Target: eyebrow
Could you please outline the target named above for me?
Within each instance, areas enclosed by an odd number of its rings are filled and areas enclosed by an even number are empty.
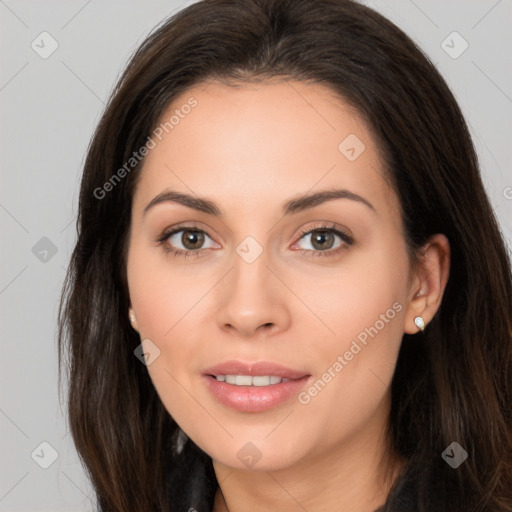
[[[283,215],[287,215],[300,212],[316,206],[330,200],[339,199],[346,199],[358,202],[365,205],[374,212],[376,213],[376,209],[368,200],[357,194],[345,189],[331,189],[303,195],[297,196],[283,203],[282,208]],[[172,202],[180,204],[216,217],[222,217],[222,210],[211,200],[171,190],[166,190],[155,197],[150,201],[144,209],[143,214],[153,207],[161,203]]]

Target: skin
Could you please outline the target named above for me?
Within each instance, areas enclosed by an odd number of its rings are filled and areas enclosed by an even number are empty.
[[[450,247],[444,235],[435,235],[423,249],[419,266],[413,273],[406,250],[398,199],[386,177],[375,141],[359,115],[326,87],[293,81],[270,81],[234,87],[214,82],[193,87],[174,100],[162,118],[166,119],[193,95],[199,104],[148,153],[133,198],[127,269],[133,328],[160,349],[160,354],[147,368],[165,408],[194,442],[212,457],[219,486],[214,511],[329,510],[372,511],[383,503],[404,461],[390,454],[384,438],[391,403],[390,386],[403,333],[418,333],[414,318],[421,315],[427,325],[439,307],[448,277]],[[401,308],[322,390],[305,405],[295,397],[273,409],[258,413],[239,412],[223,406],[210,394],[201,377],[202,369],[227,360],[270,361],[309,373],[316,382],[366,327],[373,326],[394,304]],[[349,198],[329,200],[303,211],[283,216],[280,205],[294,196],[340,187],[364,197],[375,209]],[[153,198],[167,189],[211,199],[223,211],[219,218],[171,201],[155,205],[144,214],[144,209]],[[352,246],[333,234],[322,248],[314,245],[311,233],[300,238],[301,229],[315,229],[323,221],[336,224],[353,236]],[[155,242],[165,229],[192,222],[206,233],[203,243],[183,245],[182,232],[162,244]],[[352,162],[337,147],[350,134],[355,134],[367,148]],[[235,250],[248,235],[255,239],[264,252],[249,264]],[[236,455],[250,441],[262,457],[250,468]],[[173,256],[164,246],[199,251],[200,257]]]

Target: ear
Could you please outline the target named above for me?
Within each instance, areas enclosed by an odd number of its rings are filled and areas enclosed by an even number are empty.
[[[421,250],[419,260],[419,264],[411,283],[410,294],[410,300],[406,311],[404,331],[409,334],[414,334],[420,331],[413,320],[418,316],[423,318],[425,326],[432,320],[440,305],[449,275],[450,263],[450,246],[447,237],[442,234],[436,234],[431,237]]]
[[[136,317],[134,312],[132,308],[130,306],[129,311],[129,318],[133,329],[138,332],[138,326]]]

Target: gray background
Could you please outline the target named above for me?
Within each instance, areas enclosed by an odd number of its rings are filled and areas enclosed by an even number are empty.
[[[56,323],[57,301],[75,237],[75,221],[80,173],[88,143],[112,87],[132,52],[162,19],[191,2],[149,0],[128,2],[91,0],[0,0],[1,66],[0,70],[1,134],[0,217],[0,321],[2,337],[0,364],[1,388],[0,417],[0,511],[92,511],[92,490],[82,469],[67,428],[64,403],[59,403],[57,380]],[[512,0],[376,0],[366,2],[393,20],[429,54],[453,90],[468,121],[481,162],[484,182],[508,242],[512,237],[511,111],[512,107],[512,36],[508,28],[512,15]],[[47,31],[59,46],[47,59],[40,56],[51,49],[52,39],[40,33]],[[466,43],[470,46],[459,56]]]

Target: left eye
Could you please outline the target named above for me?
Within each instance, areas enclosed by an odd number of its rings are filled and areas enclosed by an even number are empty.
[[[303,247],[302,250],[325,251],[338,248],[345,243],[350,244],[351,242],[350,238],[346,234],[334,229],[317,229],[319,228],[308,231],[301,236],[300,240],[310,238],[309,247]],[[334,246],[336,237],[341,240],[336,247]]]

